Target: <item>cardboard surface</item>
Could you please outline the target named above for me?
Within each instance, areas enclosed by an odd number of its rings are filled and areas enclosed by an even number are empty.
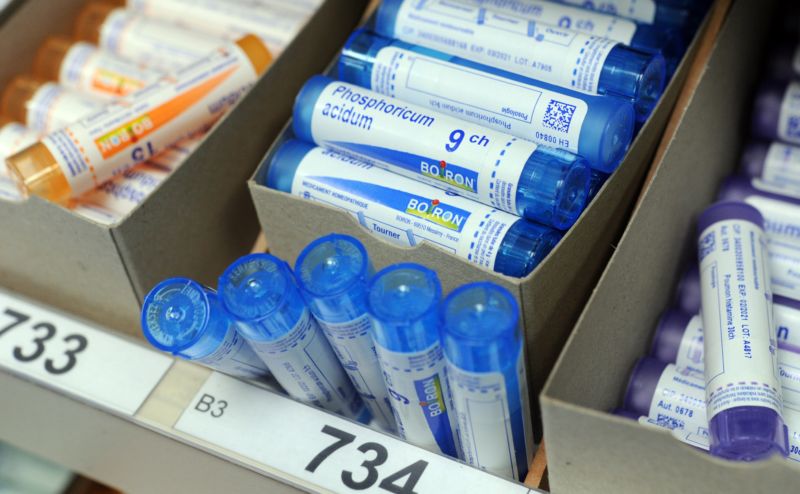
[[[292,102],[303,81],[323,68],[361,17],[367,0],[327,0],[249,93],[209,134],[195,153],[138,208],[115,227],[101,226],[35,197],[20,204],[0,201],[0,285],[138,337],[140,301],[154,284],[169,276],[188,276],[214,286],[216,278],[233,259],[250,251],[259,229],[245,183],[290,114]],[[0,50],[0,88],[15,75],[27,71],[38,46],[48,35],[71,32],[73,20],[84,0],[27,0],[0,28],[0,45],[14,49]]]
[[[685,60],[673,79],[660,103],[631,148],[627,157],[594,201],[559,245],[537,269],[525,279],[510,278],[482,268],[433,246],[424,243],[413,248],[402,248],[370,235],[346,212],[269,189],[262,185],[272,153],[286,137],[286,129],[270,150],[249,185],[259,217],[272,252],[293,264],[301,250],[314,239],[332,232],[348,234],[356,237],[364,243],[377,269],[399,262],[417,262],[432,267],[438,271],[445,293],[461,284],[482,280],[491,280],[509,289],[521,304],[526,335],[529,388],[535,400],[576,319],[603,269],[625,224],[659,140],[687,74],[689,65]],[[697,47],[694,43],[686,59],[691,60]]]
[[[702,76],[694,94],[687,99],[674,135],[656,168],[651,182],[594,294],[581,317],[544,390],[541,400],[548,451],[550,485],[554,493],[605,492],[635,493],[714,492],[775,492],[796,488],[800,470],[780,459],[750,465],[724,462],[679,442],[665,431],[654,430],[606,413],[620,404],[634,361],[648,353],[651,337],[660,313],[667,308],[683,263],[694,255],[690,246],[695,241],[695,216],[713,201],[719,182],[735,170],[742,145],[748,133],[752,96],[757,83],[771,15],[775,2],[735,2],[705,64],[701,63]]]

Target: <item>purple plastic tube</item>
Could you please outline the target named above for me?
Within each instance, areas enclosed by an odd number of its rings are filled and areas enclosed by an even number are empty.
[[[743,150],[740,162],[740,174],[755,180],[760,188],[773,191],[796,198],[800,197],[800,147],[780,142],[750,141]]]
[[[666,363],[673,363],[682,368],[689,368],[700,372],[704,372],[704,340],[702,318],[699,314],[691,315],[675,309],[669,309],[663,313],[654,333],[651,348],[650,356]],[[789,401],[786,394],[787,387],[800,390],[800,368],[796,363],[800,357],[800,302],[773,294],[773,309],[778,351],[778,362],[785,403]],[[793,399],[792,403],[800,407],[800,399]],[[788,352],[796,355],[783,357]]]
[[[700,293],[699,270],[696,262],[692,262],[687,267],[677,285],[675,295],[675,304],[678,309],[688,314],[694,314],[699,312],[701,296]]]
[[[760,188],[755,187],[757,181],[736,177],[725,179],[718,195],[718,199],[723,200],[743,201],[757,209],[765,219],[765,227],[768,240],[769,267],[771,288],[776,294],[800,301],[800,199],[791,197],[776,189],[765,190],[762,184],[758,184]]]
[[[765,163],[769,152],[770,144],[763,141],[750,141],[743,150],[740,161],[740,173],[748,177],[757,178],[761,177],[765,167]]]
[[[756,95],[752,118],[752,132],[755,136],[768,140],[777,140],[800,145],[800,82],[778,82],[773,80],[762,83]]]
[[[776,335],[773,321],[770,283],[763,216],[753,206],[739,202],[719,202],[707,208],[698,218],[700,273],[704,338],[706,395],[711,454],[732,460],[751,461],[765,458],[777,452],[786,455],[788,450],[787,433],[782,417],[783,405],[776,358]]]
[[[686,444],[705,450],[709,450],[709,438],[703,382],[703,378],[671,364],[662,363],[650,358],[644,358],[637,363],[630,377],[627,392],[628,403],[636,409],[618,409],[611,411],[614,415],[635,420],[642,424],[670,430],[675,437]],[[795,407],[787,407],[785,412],[788,429],[788,441],[791,446],[789,460],[800,463],[800,411]]]

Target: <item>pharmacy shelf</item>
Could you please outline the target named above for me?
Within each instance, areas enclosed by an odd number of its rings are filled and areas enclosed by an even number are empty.
[[[199,493],[248,492],[292,493],[297,492],[384,492],[427,494],[474,492],[529,494],[537,491],[416,447],[356,423],[294,401],[265,386],[254,385],[181,361],[175,361],[131,340],[6,292],[0,292],[0,416],[0,439],[131,494],[174,491]]]

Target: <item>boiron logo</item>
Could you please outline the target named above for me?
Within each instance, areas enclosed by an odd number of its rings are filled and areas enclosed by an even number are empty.
[[[416,198],[411,198],[406,208],[406,213],[410,214],[434,223],[453,231],[461,231],[466,221],[469,216],[468,212],[441,202],[438,198],[427,201]]]

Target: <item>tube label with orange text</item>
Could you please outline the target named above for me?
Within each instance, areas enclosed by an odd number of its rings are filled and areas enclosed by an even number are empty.
[[[48,135],[42,141],[60,165],[74,196],[91,189],[136,164],[147,160],[178,140],[211,123],[237,102],[256,81],[257,75],[246,53],[235,44],[229,44],[171,76],[165,77],[153,84],[61,130]]]

